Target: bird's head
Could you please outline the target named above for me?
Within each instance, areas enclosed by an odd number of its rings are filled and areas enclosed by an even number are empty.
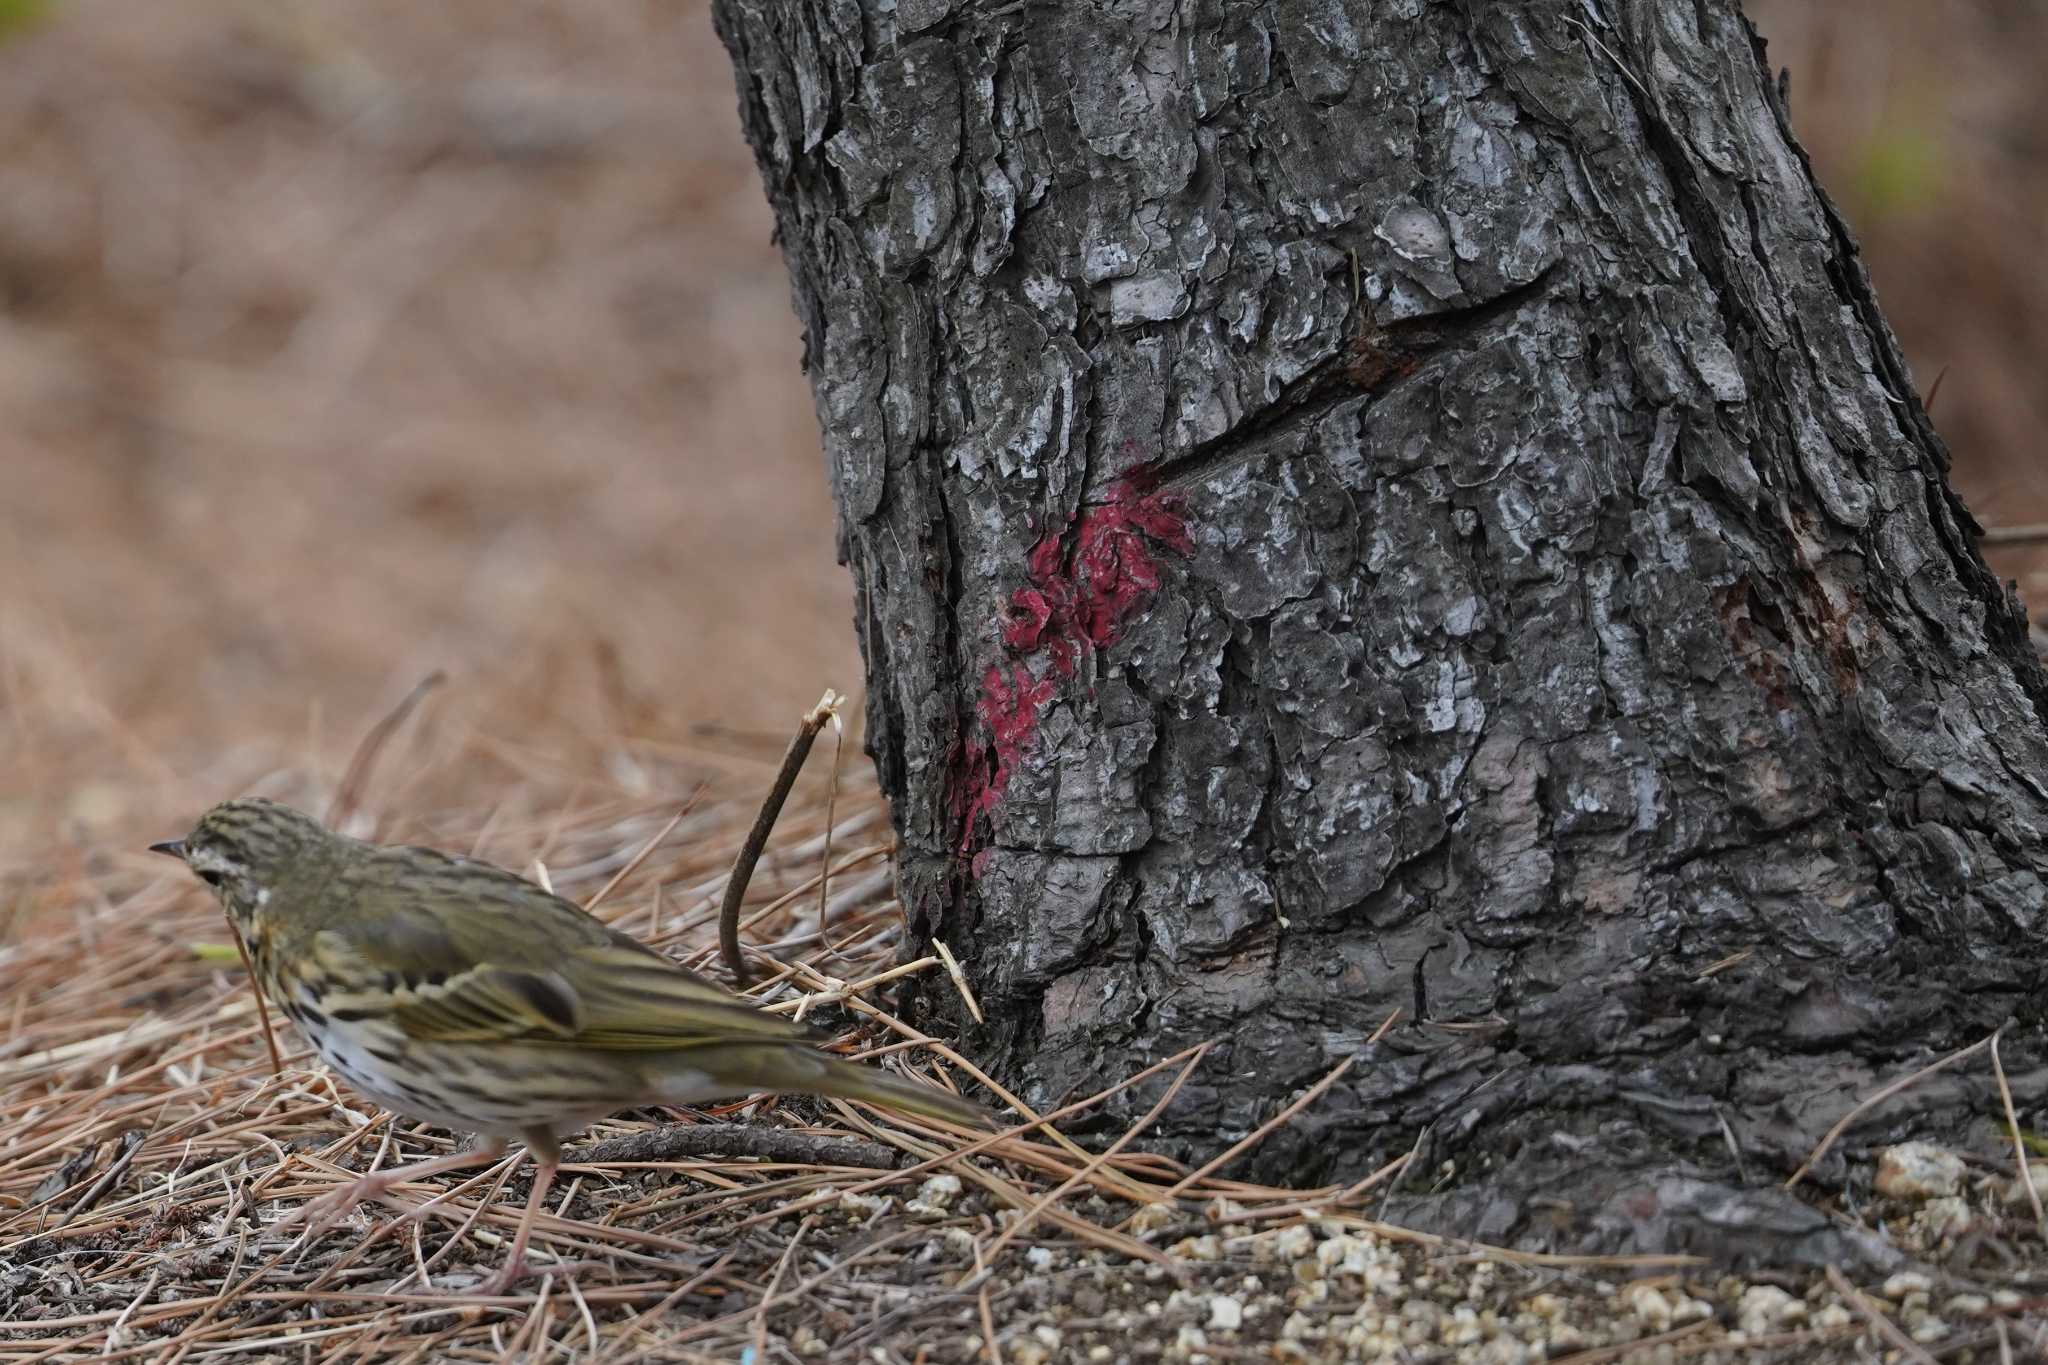
[[[150,851],[179,858],[209,887],[245,934],[269,900],[273,889],[284,881],[296,862],[331,836],[315,819],[289,807],[263,798],[239,798],[219,804],[206,813],[186,838],[150,845]]]

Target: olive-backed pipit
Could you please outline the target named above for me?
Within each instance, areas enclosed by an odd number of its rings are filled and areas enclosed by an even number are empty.
[[[814,1033],[782,1016],[765,1013],[527,880],[488,864],[419,847],[375,845],[337,834],[290,807],[253,797],[216,805],[185,839],[151,847],[178,858],[213,889],[243,938],[262,992],[292,1019],[330,1065],[372,1100],[403,1115],[483,1137],[478,1148],[359,1179],[316,1204],[314,1217],[324,1223],[405,1180],[495,1160],[513,1136],[523,1140],[539,1169],[507,1262],[481,1293],[501,1293],[526,1273],[525,1246],[559,1160],[558,1138],[616,1110],[647,1104],[694,1104],[758,1092],[807,1093],[872,1103],[969,1124],[985,1122],[983,1110],[944,1091],[816,1052]]]

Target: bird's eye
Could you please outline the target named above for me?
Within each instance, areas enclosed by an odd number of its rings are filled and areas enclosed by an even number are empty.
[[[225,875],[220,869],[205,869],[196,871],[199,878],[210,886],[217,887],[225,881]]]

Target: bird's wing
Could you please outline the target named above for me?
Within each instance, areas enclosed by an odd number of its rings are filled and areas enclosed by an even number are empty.
[[[626,946],[613,945],[579,954],[573,975],[582,1013],[576,1040],[581,1045],[611,1050],[666,1050],[713,1043],[818,1041],[817,1032],[784,1016],[766,1013],[629,939]]]
[[[414,1040],[452,1042],[517,1041],[631,1051],[675,1049],[714,1042],[813,1041],[814,1032],[779,1015],[767,1014],[567,902],[502,871],[479,864],[462,864],[464,895],[437,894],[431,906],[405,894],[406,878],[358,888],[358,913],[313,935],[314,957],[331,984],[325,1009],[346,1019],[346,1011],[385,1013]],[[495,872],[503,887],[478,873]]]
[[[327,928],[312,937],[313,961],[328,984],[320,1002],[323,1011],[341,1023],[381,1017],[396,1025],[408,1038],[421,1042],[573,1041],[577,1032],[578,1000],[573,988],[556,972],[536,972],[486,961],[428,967],[419,960],[392,950],[388,939],[365,938],[345,928]]]

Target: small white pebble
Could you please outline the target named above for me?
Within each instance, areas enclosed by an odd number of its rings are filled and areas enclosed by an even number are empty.
[[[2001,1182],[2005,1203],[2016,1206],[2032,1204],[2025,1184],[2016,1178]],[[2029,1179],[2036,1192],[2048,1201],[2048,1162],[2029,1162],[2027,1169]]]
[[[1034,1269],[1042,1272],[1050,1269],[1054,1262],[1054,1253],[1048,1248],[1041,1246],[1034,1246],[1027,1249],[1025,1256],[1027,1262]]]
[[[1881,1293],[1887,1299],[1900,1300],[1913,1293],[1926,1293],[1932,1290],[1932,1281],[1926,1274],[1916,1271],[1901,1271],[1888,1278],[1882,1286]]]
[[[1224,1331],[1235,1331],[1242,1327],[1244,1320],[1244,1306],[1237,1298],[1227,1295],[1214,1295],[1209,1302],[1209,1327]]]
[[[1272,1237],[1272,1245],[1275,1255],[1285,1260],[1295,1260],[1309,1255],[1314,1251],[1316,1243],[1314,1235],[1308,1226],[1297,1224],[1282,1229]]]
[[[1938,1317],[1928,1316],[1912,1328],[1909,1335],[1915,1342],[1923,1344],[1941,1339],[1949,1334],[1950,1328],[1948,1324]]]
[[[1874,1184],[1878,1193],[1888,1198],[1917,1200],[1954,1195],[1959,1191],[1968,1171],[1959,1155],[1932,1142],[1909,1142],[1885,1148],[1880,1154]]]
[[[1738,1305],[1737,1318],[1741,1330],[1753,1335],[1764,1335],[1784,1324],[1795,1322],[1806,1317],[1806,1305],[1783,1289],[1773,1285],[1754,1285],[1745,1290]]]
[[[1912,1216],[1910,1226],[1925,1246],[1936,1246],[1967,1231],[1974,1220],[1974,1213],[1968,1200],[1960,1196],[1934,1198],[1927,1201]]]
[[[1631,1312],[1648,1330],[1654,1333],[1669,1330],[1672,1320],[1671,1304],[1655,1286],[1638,1283],[1630,1285],[1623,1299]]]
[[[848,1192],[839,1196],[839,1207],[844,1211],[862,1218],[869,1217],[888,1210],[892,1206],[893,1200],[886,1196]]]
[[[1830,1303],[1813,1311],[1810,1318],[1815,1328],[1826,1330],[1834,1330],[1847,1326],[1854,1320],[1854,1316],[1845,1306],[1838,1303]]]
[[[1523,1365],[1537,1358],[1527,1344],[1506,1336],[1497,1336],[1484,1343],[1473,1358],[1476,1365]]]
[[[921,1185],[916,1196],[904,1204],[905,1213],[920,1222],[941,1222],[951,1215],[951,1205],[964,1189],[960,1177],[947,1173],[942,1173],[927,1178]]]
[[[1244,1211],[1245,1206],[1241,1204],[1223,1197],[1217,1197],[1204,1206],[1205,1215],[1213,1222],[1223,1222]]]
[[[1131,1217],[1129,1223],[1130,1231],[1138,1236],[1160,1230],[1173,1222],[1177,1215],[1175,1207],[1165,1203],[1152,1203],[1139,1208]]]
[[[1469,1304],[1460,1303],[1451,1309],[1447,1320],[1440,1326],[1439,1337],[1443,1344],[1455,1347],[1467,1347],[1475,1345],[1483,1339],[1484,1334],[1480,1326],[1477,1313]]]

